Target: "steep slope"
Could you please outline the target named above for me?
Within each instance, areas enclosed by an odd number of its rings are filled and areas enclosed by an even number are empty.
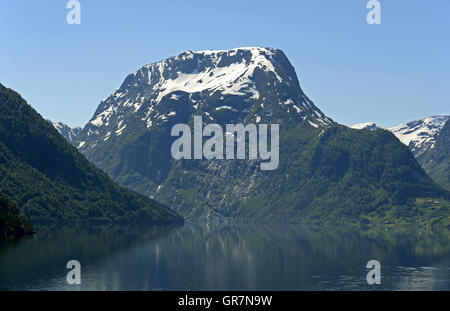
[[[417,159],[429,175],[431,177],[438,183],[448,190],[450,190],[450,121],[447,121],[444,126],[440,131],[433,148],[431,148],[419,156]]]
[[[281,123],[290,121],[296,123],[306,120],[314,127],[325,126],[333,123],[302,93],[295,71],[281,50],[258,48],[242,48],[228,51],[185,52],[180,55],[144,67],[127,77],[120,88],[100,104],[93,117],[76,140],[76,144],[81,152],[90,160],[112,176],[123,185],[149,196],[155,195],[158,188],[167,178],[174,162],[170,154],[170,148],[174,139],[170,134],[172,127],[178,123],[189,123],[194,115],[203,115],[205,122],[219,124],[248,122],[263,123],[273,122]]]
[[[29,234],[33,234],[33,228],[27,221],[23,215],[21,215],[16,205],[11,201],[2,193],[0,191],[0,242],[9,238],[14,237],[18,237]]]
[[[433,147],[435,143],[440,131],[446,122],[450,117],[449,115],[437,115],[413,121],[388,129],[390,131],[403,143],[408,146],[416,157],[422,154]]]
[[[82,129],[81,127],[76,127],[72,128],[62,122],[55,122],[48,120],[55,128],[68,142],[72,143],[77,136],[81,133]]]
[[[234,162],[219,160],[205,162],[179,161],[171,170],[170,175],[156,195],[156,199],[175,207],[181,213],[190,217],[215,218],[225,217],[272,222],[319,222],[323,221],[342,222],[360,222],[363,216],[369,216],[378,219],[408,222],[421,216],[414,199],[422,197],[432,197],[449,198],[448,193],[438,188],[420,167],[407,147],[403,146],[392,134],[386,131],[356,131],[337,125],[324,130],[316,129],[304,122],[282,131],[280,145],[280,165],[277,170],[264,172],[258,169],[258,163]]]
[[[20,210],[32,223],[53,222],[78,222],[82,221],[97,222],[147,221],[153,223],[172,223],[180,220],[176,214],[159,204],[149,199],[125,189],[110,180],[108,176],[96,168],[90,163],[71,145],[65,140],[49,122],[45,120],[35,111],[17,93],[0,85],[0,190],[5,194],[18,206]]]
[[[178,56],[144,67],[127,77],[121,87],[101,103],[94,115],[76,141],[79,150],[123,185],[163,202],[187,217],[212,219],[233,218],[264,221],[292,221],[313,220],[319,217],[323,220],[359,221],[361,216],[374,212],[384,213],[388,210],[398,210],[398,219],[408,216],[414,208],[415,197],[448,196],[446,192],[436,186],[415,161],[409,150],[387,131],[357,131],[338,125],[320,111],[302,91],[294,68],[281,50],[260,48],[242,48],[226,51],[185,52]],[[176,138],[170,135],[172,127],[179,123],[192,124],[195,115],[202,116],[205,124],[216,123],[224,128],[226,124],[249,123],[280,124],[280,165],[275,171],[260,171],[260,160],[185,160],[175,161],[171,155],[171,144]]]

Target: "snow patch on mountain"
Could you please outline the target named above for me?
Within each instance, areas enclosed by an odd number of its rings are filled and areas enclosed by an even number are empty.
[[[402,124],[394,127],[388,128],[379,127],[376,123],[370,122],[353,125],[349,127],[351,128],[360,130],[365,129],[371,130],[384,129],[392,132],[402,143],[409,147],[415,156],[419,156],[428,150],[434,148],[434,145],[439,134],[444,125],[450,117],[449,115],[436,115]]]
[[[82,129],[81,127],[76,127],[72,128],[64,123],[62,122],[55,122],[50,120],[46,120],[51,123],[56,130],[69,142],[72,143],[77,136],[81,133]]]
[[[213,93],[219,90],[222,94],[229,95],[243,95],[250,94],[254,98],[258,98],[259,94],[255,87],[252,79],[254,72],[257,68],[274,74],[279,82],[283,81],[273,65],[273,56],[276,50],[264,48],[240,48],[227,51],[222,50],[190,51],[185,52],[174,58],[175,61],[192,59],[198,56],[197,66],[191,69],[189,73],[178,71],[173,77],[165,78],[164,74],[172,65],[171,59],[148,65],[144,67],[148,70],[148,84],[152,86],[153,90],[160,90],[156,102],[160,101],[163,97],[177,91],[182,91],[188,93],[194,93],[206,91]],[[243,58],[224,67],[221,63],[225,57],[232,57],[237,55],[239,51],[249,51],[251,54],[251,59]],[[201,59],[207,57],[208,66],[206,67]],[[154,77],[158,78],[158,83],[154,83]]]
[[[349,126],[353,129],[361,130],[364,129],[373,131],[378,129],[382,129],[375,123],[371,122],[367,122],[367,123],[356,124],[352,126]]]
[[[427,150],[433,148],[440,131],[446,122],[450,117],[449,115],[437,115],[406,123],[395,127],[387,129],[390,131],[404,144],[409,147],[415,156],[418,156],[422,154]]]

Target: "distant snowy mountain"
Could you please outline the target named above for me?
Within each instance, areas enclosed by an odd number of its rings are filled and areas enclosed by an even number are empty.
[[[360,130],[365,129],[373,131],[378,129],[382,129],[375,123],[369,122],[368,123],[364,123],[358,124],[351,126],[352,129],[356,129]]]
[[[82,129],[81,127],[76,127],[72,128],[65,124],[61,122],[54,122],[50,120],[48,120],[68,142],[72,143],[77,136],[81,133]]]
[[[449,115],[436,115],[434,116],[428,117],[418,120],[413,121],[394,127],[385,129],[390,131],[404,144],[408,146],[416,158],[428,150],[433,148],[437,138],[441,130],[446,122],[450,117]],[[380,129],[384,129],[372,122],[367,122],[350,126],[350,128],[361,130],[362,129],[375,130]]]
[[[450,191],[450,157],[449,159],[450,151],[450,118],[444,126],[440,131],[433,148],[430,149],[417,158],[418,161],[429,175],[431,177],[439,184],[446,189]]]
[[[450,136],[450,115],[435,115],[387,129],[393,133],[402,143],[409,147],[418,162],[424,169],[432,179],[445,188],[450,190],[450,165],[448,141]],[[381,129],[374,123],[364,123],[351,126],[354,129],[367,129],[372,130]]]
[[[428,150],[434,148],[435,143],[438,136],[445,123],[450,117],[449,115],[438,115],[434,116],[428,117],[419,120],[413,121],[394,127],[387,129],[390,131],[403,143],[408,146],[416,157],[421,155]]]

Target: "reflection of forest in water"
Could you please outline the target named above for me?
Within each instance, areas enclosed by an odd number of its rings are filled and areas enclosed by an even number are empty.
[[[76,230],[64,229],[40,232],[37,236],[0,250],[0,288],[25,287],[29,279],[33,279],[46,289],[46,282],[57,277],[63,281],[66,262],[71,259],[81,260],[84,271],[82,289],[123,289],[127,290],[158,289],[193,290],[298,290],[321,289],[369,289],[365,283],[366,263],[374,258],[382,263],[383,289],[399,289],[412,280],[424,278],[424,289],[434,288],[445,289],[449,286],[450,246],[448,234],[409,230],[336,230],[328,228],[289,225],[243,224],[228,226],[210,226],[203,224],[187,224],[183,228],[175,229],[120,227],[102,227],[86,230]],[[61,281],[50,286],[57,289],[70,289]]]
[[[315,228],[293,225],[255,225],[226,226],[221,228],[214,227],[190,225],[168,237],[169,243],[160,243],[161,254],[169,254],[163,261],[170,266],[171,259],[174,265],[181,262],[181,267],[189,265],[190,270],[182,272],[187,279],[198,280],[196,283],[201,289],[203,284],[208,284],[205,288],[232,289],[266,289],[271,290],[280,289],[311,289],[311,278],[323,276],[332,279],[350,274],[361,274],[361,280],[365,284],[366,264],[370,259],[377,259],[383,266],[434,267],[450,267],[450,245],[448,235],[439,233],[404,230],[393,231],[375,230],[366,231],[348,230],[335,230],[328,228]],[[177,245],[177,251],[171,251],[171,246]],[[200,282],[198,275],[204,277]]]
[[[15,284],[26,283],[35,279],[48,279],[54,274],[66,273],[66,263],[74,258],[84,264],[87,263],[91,264],[104,261],[116,254],[126,251],[135,246],[148,242],[166,235],[176,229],[168,227],[151,227],[127,225],[119,226],[93,226],[88,228],[82,227],[37,227],[38,235],[11,242],[1,246],[0,251],[0,289],[8,289],[8,283]]]

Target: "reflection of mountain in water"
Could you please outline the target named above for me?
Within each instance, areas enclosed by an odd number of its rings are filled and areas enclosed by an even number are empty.
[[[126,227],[122,227],[79,234],[66,230],[27,241],[0,253],[0,264],[2,276],[1,288],[12,288],[5,280],[15,280],[15,288],[49,289],[118,290],[307,290],[324,289],[450,289],[450,246],[448,242],[448,234],[410,231],[374,231],[336,230],[285,225],[257,225],[210,226],[202,224],[188,224],[178,230],[165,234]],[[65,264],[68,259],[79,259],[82,263],[82,286],[73,288],[65,284]],[[367,262],[373,259],[379,260],[382,265],[382,287],[370,287],[366,284]],[[31,284],[27,281],[30,277],[36,281]]]
[[[160,253],[165,255],[161,260],[161,264],[167,267],[177,267],[181,270],[174,274],[184,275],[184,279],[192,280],[193,289],[211,288],[218,289],[265,289],[272,290],[313,289],[314,279],[322,277],[332,281],[341,276],[357,277],[358,288],[365,285],[366,272],[365,265],[370,259],[377,259],[385,266],[438,266],[450,258],[450,247],[447,236],[438,234],[406,231],[401,232],[383,231],[334,231],[309,227],[265,225],[243,225],[218,228],[190,225],[178,231],[163,241],[156,242]],[[390,280],[389,287],[395,287],[396,280]],[[183,288],[183,279],[174,288]]]

